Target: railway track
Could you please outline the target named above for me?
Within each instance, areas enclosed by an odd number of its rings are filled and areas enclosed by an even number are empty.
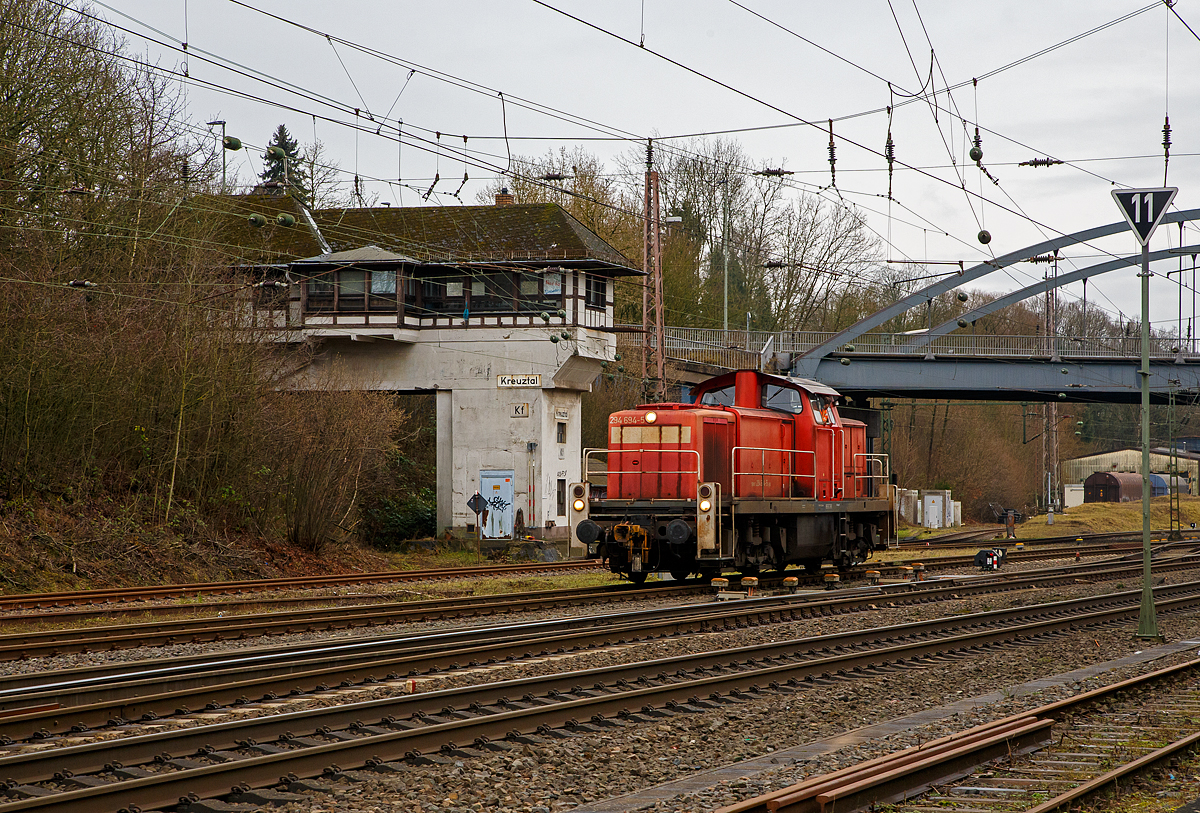
[[[1195,660],[1096,690],[828,774],[818,775],[774,792],[721,808],[717,813],[811,813],[836,807],[842,813],[854,813],[884,805],[894,813],[976,813],[981,810],[1004,810],[1043,813],[1070,808],[1129,777],[1184,754],[1200,744],[1200,660]]]
[[[995,541],[999,547],[1011,548],[1017,543],[1036,547],[1045,546],[1064,546],[1081,543],[1088,545],[1122,542],[1141,543],[1141,531],[1128,532],[1084,533],[1055,536],[1008,539],[1001,538],[1004,528],[999,526],[994,528],[975,529],[916,540],[901,540],[895,547],[899,549],[950,547],[960,547],[972,542]],[[1153,540],[1160,542],[1167,541],[1168,531],[1155,530],[1150,532]],[[1200,540],[1200,532],[1189,530],[1181,533],[1184,540]]]
[[[228,798],[234,801],[284,801],[292,790],[311,787],[306,778],[341,773],[334,765],[361,765],[378,772],[406,771],[429,760],[462,759],[527,742],[596,732],[732,704],[750,695],[793,696],[812,685],[894,670],[927,668],[945,658],[1057,636],[1070,630],[1119,624],[1137,615],[1140,593],[1133,592],[796,641],[791,641],[510,681],[236,721],[50,749],[44,746],[0,758],[0,776],[9,777],[0,813],[31,810],[64,812],[173,807],[181,799],[228,795],[231,787],[242,789]],[[1200,605],[1200,583],[1159,588],[1159,613],[1186,612]]]
[[[319,696],[334,687],[357,692],[379,683],[403,681],[470,668],[550,656],[561,657],[592,650],[699,632],[712,632],[854,612],[879,606],[919,603],[1073,583],[1077,575],[1068,571],[1026,578],[897,584],[847,595],[782,596],[732,603],[679,606],[585,619],[576,618],[526,624],[519,628],[472,628],[404,638],[389,637],[243,653],[224,653],[0,678],[0,736],[20,739],[35,738],[187,715],[189,710],[274,701],[281,697]],[[1160,564],[1159,573],[1200,567],[1200,556]],[[1126,565],[1096,574],[1105,578],[1124,578],[1140,574],[1140,565]]]
[[[700,582],[639,588],[624,584],[603,588],[580,588],[491,596],[481,596],[316,609],[249,615],[236,615],[109,626],[42,630],[0,636],[0,661],[133,647],[232,640],[269,635],[361,628],[468,616],[483,617],[523,611],[690,595],[708,591]],[[42,623],[56,615],[29,616],[27,621]]]
[[[559,607],[686,596],[707,593],[707,587],[700,579],[686,582],[660,582],[644,588],[626,584],[603,587],[565,589],[490,596],[472,596],[446,599],[391,601],[382,596],[370,602],[332,608],[320,597],[301,600],[301,605],[313,601],[323,606],[308,609],[290,607],[291,599],[278,600],[283,609],[267,613],[236,612],[240,609],[258,609],[264,599],[180,606],[108,607],[16,613],[3,616],[5,627],[13,631],[23,626],[43,629],[0,635],[0,661],[132,647],[218,641],[298,632],[329,631],[469,616],[484,616]],[[1092,556],[1123,551],[1123,547],[1094,545],[1084,549],[1073,547],[1009,552],[1013,562],[1070,557],[1082,551]],[[875,570],[888,579],[906,575],[904,563],[862,565],[845,573],[848,580],[862,579],[868,570]],[[927,558],[921,569],[934,572],[973,566],[973,556]],[[66,625],[127,615],[138,617],[140,623],[113,625],[70,627]],[[803,587],[824,587],[823,575],[789,571]],[[774,573],[762,577],[763,588],[778,587],[784,574]],[[186,619],[165,620],[182,613],[194,616]],[[1170,551],[1176,543],[1166,543],[1157,552]]]
[[[491,565],[403,571],[394,571],[267,579],[105,588],[77,591],[0,595],[0,611],[86,605],[118,605],[146,601],[291,590],[303,590],[355,585],[397,583],[492,576],[515,576],[605,569],[595,560],[569,560],[540,564]],[[927,541],[936,544],[980,540],[996,529],[974,530],[937,537]],[[1128,538],[1135,541],[1136,534],[1086,534],[1081,537],[1089,544]],[[1069,545],[1075,542],[1076,536],[1018,540],[1024,543]],[[928,547],[925,542],[901,543],[900,547]],[[111,610],[137,612],[136,608],[115,608]],[[301,601],[293,598],[275,601]],[[319,601],[319,596],[304,600]],[[1160,530],[1156,536],[1165,536]]]
[[[984,540],[993,540],[1003,536],[1004,532],[1003,526],[990,526],[982,529],[974,529],[931,537],[920,540],[900,540],[895,547],[902,549],[931,546],[956,546]]]
[[[492,565],[416,570],[251,580],[167,585],[146,587],[123,587],[64,592],[0,595],[0,610],[33,609],[50,607],[131,602],[163,599],[285,590],[300,590],[355,585],[437,580],[491,576],[515,576],[593,570],[602,569],[596,561],[570,560],[543,564]]]

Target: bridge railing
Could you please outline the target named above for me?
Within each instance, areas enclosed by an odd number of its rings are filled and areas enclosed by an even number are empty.
[[[931,354],[938,356],[1036,358],[1138,358],[1141,352],[1140,336],[1073,337],[1069,336],[992,335],[956,333],[938,337],[926,344],[918,344],[921,333],[867,333],[851,342],[853,350],[841,345],[833,353],[873,354],[906,356]],[[832,332],[797,331],[777,332],[670,327],[665,330],[665,350],[668,358],[732,369],[758,366],[760,355],[769,340],[773,339],[772,351],[796,356],[822,344],[834,336]],[[1151,337],[1150,354],[1153,358],[1200,358],[1200,351],[1195,342],[1168,337]],[[638,332],[619,333],[621,344],[631,349],[640,348],[643,336]],[[647,337],[647,347],[654,347],[653,335]]]

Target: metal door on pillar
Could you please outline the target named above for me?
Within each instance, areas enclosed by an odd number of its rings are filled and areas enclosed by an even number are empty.
[[[513,534],[514,522],[514,470],[480,470],[480,492],[487,504],[482,520],[483,536],[490,539],[511,538]]]

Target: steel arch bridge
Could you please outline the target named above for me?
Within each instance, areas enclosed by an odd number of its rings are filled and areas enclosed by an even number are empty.
[[[1117,258],[1037,282],[914,335],[869,333],[894,317],[968,283],[1032,257],[1128,230],[1128,222],[1120,221],[1043,241],[979,264],[949,278],[935,282],[835,334],[817,338],[793,351],[790,368],[793,375],[821,380],[851,397],[903,397],[1029,401],[1056,400],[1137,403],[1140,399],[1140,338],[1102,339],[1079,337],[977,337],[955,333],[959,318],[969,323],[1007,306],[1058,287],[1117,270],[1140,266],[1140,254]],[[1200,401],[1200,354],[1177,339],[1151,339],[1151,397],[1157,402],[1165,402],[1171,390],[1185,400]],[[1149,253],[1151,262],[1185,254],[1200,254],[1200,244]],[[1200,219],[1200,208],[1165,214],[1162,223],[1182,223]],[[776,350],[784,350],[782,336]]]

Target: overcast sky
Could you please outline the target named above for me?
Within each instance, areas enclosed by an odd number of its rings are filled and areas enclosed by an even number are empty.
[[[1164,4],[1119,0],[1056,2],[909,0],[838,2],[746,0],[442,0],[411,2],[368,0],[255,0],[251,7],[228,0],[106,0],[95,9],[110,21],[173,47],[125,33],[130,49],[165,68],[182,69],[181,42],[189,42],[187,100],[195,123],[220,119],[251,148],[228,156],[244,182],[260,172],[262,148],[281,122],[302,142],[324,141],[329,158],[365,179],[365,194],[396,205],[418,205],[435,172],[442,176],[435,192],[454,192],[466,171],[472,179],[459,194],[466,204],[508,164],[507,153],[532,155],[583,145],[616,171],[615,157],[649,135],[671,148],[674,136],[732,130],[752,159],[796,171],[790,182],[811,192],[829,184],[827,119],[835,119],[838,188],[821,194],[859,206],[891,258],[977,262],[1062,234],[1120,220],[1110,189],[1163,186],[1162,118],[1169,110],[1174,139],[1166,185],[1180,187],[1175,208],[1200,208],[1200,42]],[[1135,271],[1113,273],[1088,282],[1088,303],[1135,318],[1139,310]],[[1139,250],[1130,234],[1067,250],[1066,271]],[[1156,274],[1152,315],[1157,327],[1174,327],[1178,287]],[[1023,265],[988,277],[978,286],[1006,292],[1041,277],[1046,266]],[[890,104],[895,105],[891,125],[898,165],[890,208],[883,151]],[[965,156],[976,123],[983,132],[984,165],[1000,183],[994,186]],[[1200,33],[1200,0],[1176,0],[1175,12]],[[271,77],[270,85],[204,61],[211,58]],[[1151,248],[1179,245],[1177,226],[1160,228]],[[1032,168],[1017,163],[1049,155],[1064,165]],[[426,205],[460,205],[452,196],[434,193]],[[1067,41],[1133,13],[1131,18],[1072,42]],[[448,153],[462,148],[465,133],[470,162]],[[1183,243],[1200,243],[1200,230],[1189,228]],[[976,240],[981,226],[993,235],[988,247]],[[937,100],[906,98],[934,88]],[[1173,259],[1154,268],[1160,274],[1180,266]],[[403,120],[404,144],[397,146],[396,124]]]

